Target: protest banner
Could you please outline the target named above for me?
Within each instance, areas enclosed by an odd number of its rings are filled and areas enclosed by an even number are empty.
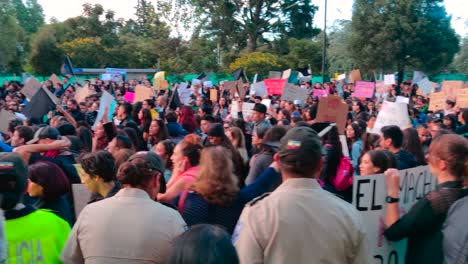
[[[190,104],[191,96],[191,89],[188,88],[188,83],[180,83],[177,90],[178,90],[180,100],[184,105],[188,105]]]
[[[455,100],[457,95],[457,92],[458,90],[463,88],[463,81],[459,81],[455,80],[456,81],[443,81],[442,84],[442,91],[446,93],[446,96],[452,100]]]
[[[293,84],[287,83],[284,88],[282,93],[281,100],[293,101],[296,100],[301,100],[301,102],[305,103],[309,95],[309,93],[307,89],[301,88],[300,87]]]
[[[101,96],[100,98],[100,102],[99,107],[98,114],[92,128],[93,128],[93,131],[99,123],[103,119],[107,106],[109,109],[109,115],[111,112],[111,105],[115,102],[115,98],[112,95],[105,91],[103,91]]]
[[[247,118],[252,116],[253,109],[255,105],[254,103],[244,103],[243,102],[241,111],[244,118]],[[239,118],[238,114],[239,110],[239,104],[237,101],[233,101],[231,107],[231,116],[234,118]]]
[[[459,89],[457,92],[457,98],[456,105],[461,108],[468,108],[468,88],[462,88],[464,89]]]
[[[363,219],[370,247],[370,252],[373,259],[370,263],[381,264],[405,263],[405,256],[407,247],[407,243],[406,239],[396,242],[390,242],[384,237],[386,212],[385,209],[385,200],[387,193],[384,173],[375,175],[354,177],[353,188],[353,205],[359,212]],[[429,166],[421,166],[415,168],[399,171],[400,179],[400,202],[399,200],[400,215],[406,214],[416,202],[423,198],[427,193],[435,189],[436,183],[436,177],[430,173]]]
[[[396,125],[402,129],[406,129],[411,125],[408,113],[408,105],[405,103],[398,103],[394,102],[384,101],[381,108],[380,112],[379,112],[373,129],[373,133],[379,134],[382,127],[389,125]]]
[[[353,96],[357,98],[371,98],[374,96],[375,84],[374,82],[356,81],[355,91],[353,95]]]
[[[396,98],[396,102],[399,103],[404,103],[409,104],[409,98],[407,97],[401,96],[397,96]]]
[[[357,81],[361,81],[362,79],[361,80],[361,75],[360,70],[356,69],[354,70],[352,70],[349,75],[349,83],[355,83]]]
[[[391,85],[395,84],[395,76],[394,74],[390,74],[388,75],[384,75],[384,84],[387,85]]]
[[[56,74],[52,74],[49,78],[49,79],[55,87],[56,84],[60,84],[61,82],[59,78],[58,78]]]
[[[413,83],[418,83],[422,80],[426,78],[427,78],[425,74],[421,71],[414,71],[413,76]]]
[[[72,184],[72,190],[74,207],[75,215],[78,219],[78,217],[81,212],[91,199],[91,197],[92,193],[88,190],[84,184]]]
[[[287,82],[287,80],[283,79],[265,79],[264,82],[265,85],[268,93],[270,95],[281,95],[283,92],[284,87]]]
[[[270,71],[268,77],[268,79],[281,79],[282,75],[282,73],[277,71]]]
[[[235,90],[236,90],[236,88],[237,82],[235,81],[225,81],[224,80],[223,85],[224,90],[228,91]]]
[[[218,100],[218,91],[215,89],[210,89],[210,100],[213,102],[217,102]]]
[[[133,92],[127,91],[124,95],[124,99],[126,102],[133,103],[135,99],[135,93]]]
[[[443,90],[442,92],[432,93],[429,94],[430,101],[429,102],[429,111],[431,111],[435,112],[441,110],[445,109],[444,108],[447,95],[446,94]]]
[[[153,91],[149,88],[145,86],[141,85],[138,85],[135,87],[134,102],[141,102],[147,99],[150,99],[153,95]]]
[[[316,119],[317,122],[331,122],[336,123],[339,133],[339,134],[343,134],[345,130],[346,122],[348,111],[348,106],[341,97],[334,95],[330,95],[325,97],[320,98]]]
[[[346,74],[344,73],[339,75],[338,75],[337,79],[340,80],[344,80],[346,78]]]
[[[291,75],[291,69],[289,69],[284,71],[283,71],[282,75],[282,79],[288,80]]]
[[[33,78],[29,78],[29,79],[25,84],[23,88],[20,92],[28,98],[28,99],[32,99],[32,98],[37,92],[41,87],[41,83],[36,79],[32,77]]]
[[[90,91],[88,85],[86,85],[82,87],[76,87],[75,98],[75,99],[78,103],[85,102],[87,97],[90,95]]]
[[[423,78],[417,82],[417,84],[419,88],[424,95],[427,95],[431,93],[434,89],[433,85],[431,83],[428,78]]]
[[[4,109],[3,109],[1,110],[0,111],[0,132],[5,133],[3,134],[8,134],[9,122],[11,120],[16,119],[16,115],[10,111],[8,111]]]
[[[313,89],[313,96],[320,98],[328,95],[328,90],[324,89]]]
[[[153,86],[154,90],[158,90],[162,89],[161,87],[163,79],[164,81],[165,79],[165,73],[164,71],[160,71],[160,72],[155,73],[153,80]]]
[[[264,82],[262,81],[263,82],[259,82],[251,84],[251,90],[253,90],[255,95],[263,97],[263,96],[267,95],[267,90]]]

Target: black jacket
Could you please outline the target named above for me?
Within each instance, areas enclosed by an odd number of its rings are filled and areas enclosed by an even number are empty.
[[[418,163],[412,154],[411,154],[407,151],[402,149],[395,153],[395,157],[397,161],[397,166],[398,170],[403,170],[416,167],[418,166]]]

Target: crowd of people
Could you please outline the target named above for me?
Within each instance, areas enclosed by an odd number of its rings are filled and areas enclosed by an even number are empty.
[[[466,217],[468,212],[468,109],[459,109],[454,100],[447,100],[445,109],[428,111],[429,100],[411,80],[387,87],[386,91],[371,99],[353,97],[353,85],[334,80],[326,84],[299,82],[301,89],[324,89],[329,94],[340,96],[349,107],[345,129],[341,131],[335,123],[316,121],[320,98],[310,95],[307,101],[285,101],[274,95],[262,97],[248,94],[250,84],[245,84],[245,96],[233,93],[222,86],[204,87],[202,83],[191,83],[190,101],[180,104],[175,83],[170,89],[157,91],[152,98],[132,103],[123,100],[125,93],[134,91],[136,85],[152,86],[148,80],[122,82],[102,81],[97,78],[85,81],[91,94],[79,102],[75,98],[78,85],[65,77],[60,84],[47,80],[41,85],[62,101],[43,118],[31,118],[22,111],[29,100],[20,92],[24,84],[5,81],[0,89],[0,108],[13,114],[0,138],[0,263],[182,263],[372,263],[367,232],[361,214],[352,206],[353,178],[384,173],[387,184],[385,236],[390,241],[408,240],[406,263],[467,263],[468,249]],[[399,171],[427,164],[439,183],[436,189],[428,193],[406,214],[401,215],[398,207],[399,187]],[[384,100],[395,101],[396,95],[409,97],[408,112],[411,122],[406,129],[390,124],[377,131],[373,128]],[[77,215],[71,184],[83,184],[91,194],[88,204]],[[107,106],[99,116],[101,95],[105,91],[113,95],[118,103],[113,115]],[[254,104],[251,115],[231,112],[234,101],[240,110],[248,102]],[[216,89],[217,100],[210,100],[212,89]],[[266,97],[272,101],[270,107],[261,103]]]

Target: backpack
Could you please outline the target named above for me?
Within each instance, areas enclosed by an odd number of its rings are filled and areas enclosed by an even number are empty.
[[[352,185],[353,181],[353,176],[354,170],[351,161],[348,157],[343,156],[342,158],[341,156],[340,162],[338,166],[336,175],[332,182],[332,183],[338,191],[343,191],[347,189]]]

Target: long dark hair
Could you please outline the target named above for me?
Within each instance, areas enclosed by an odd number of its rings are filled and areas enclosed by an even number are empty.
[[[158,120],[154,120],[151,122],[157,122],[159,128],[158,133],[156,136],[157,137],[151,136],[149,136],[148,140],[150,145],[154,146],[155,145],[161,141],[165,140],[170,138],[170,136],[166,125],[164,121],[160,119],[156,119]]]
[[[425,165],[426,163],[423,149],[419,139],[418,131],[414,128],[408,128],[404,130],[403,131],[403,141],[402,148],[412,154],[420,165]]]
[[[334,126],[323,136],[322,141],[325,146],[326,151],[325,162],[324,166],[322,169],[320,179],[327,184],[330,184],[336,176],[338,167],[341,159],[343,155],[342,152],[342,145],[339,136],[338,127]]]
[[[141,127],[142,132],[144,132],[148,133],[150,125],[152,121],[152,117],[151,112],[150,110],[145,108],[146,109],[141,109],[143,116],[141,120],[139,120]]]
[[[35,183],[39,185],[43,188],[43,196],[39,198],[46,202],[50,202],[56,200],[62,196],[70,192],[70,184],[68,179],[65,175],[61,168],[54,164],[49,162],[44,161],[40,161],[29,166],[28,171],[28,175],[30,180]]]

